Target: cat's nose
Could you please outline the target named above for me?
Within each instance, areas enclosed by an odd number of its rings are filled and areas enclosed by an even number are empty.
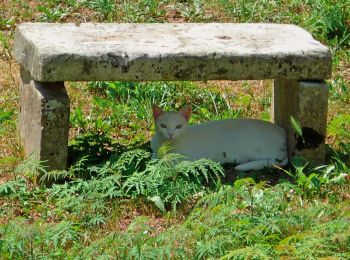
[[[167,133],[169,134],[169,138],[172,139],[173,139],[174,133]]]

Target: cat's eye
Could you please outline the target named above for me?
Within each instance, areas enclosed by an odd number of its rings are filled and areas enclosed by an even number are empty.
[[[182,125],[178,125],[177,124],[176,129],[178,129],[182,128]]]
[[[167,128],[168,127],[164,124],[159,125],[163,128]]]

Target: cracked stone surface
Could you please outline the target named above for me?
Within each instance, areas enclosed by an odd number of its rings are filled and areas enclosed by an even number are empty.
[[[46,82],[67,81],[120,80],[208,80],[212,79],[233,80],[279,78],[316,80],[331,78],[331,55],[329,49],[312,38],[311,34],[294,25],[270,24],[232,24],[228,23],[190,24],[97,24],[88,23],[78,25],[74,24],[23,23],[16,30],[14,51],[16,59],[31,75],[37,81]]]

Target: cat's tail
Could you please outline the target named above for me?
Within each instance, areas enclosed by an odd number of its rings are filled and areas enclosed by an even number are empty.
[[[267,159],[252,161],[245,163],[240,164],[235,167],[236,170],[242,171],[257,170],[261,170],[265,168],[270,168],[275,166],[276,165],[281,166],[285,166],[288,162],[288,158],[283,159],[285,160],[279,161],[281,160],[271,159]]]

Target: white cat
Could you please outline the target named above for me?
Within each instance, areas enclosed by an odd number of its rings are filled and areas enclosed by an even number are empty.
[[[221,163],[234,163],[238,165],[234,168],[243,171],[254,170],[258,170],[275,165],[283,166],[287,164],[288,160],[287,153],[287,142],[286,135],[283,129],[269,122],[253,119],[230,119],[217,121],[213,121],[192,125],[188,124],[191,114],[191,107],[188,106],[178,112],[171,111],[167,112],[164,111],[156,105],[152,105],[156,133],[151,141],[151,147],[153,151],[153,158],[157,158],[158,150],[164,142],[169,141],[172,147],[171,152],[180,154],[186,157],[186,160],[195,160],[203,158],[209,159]]]

